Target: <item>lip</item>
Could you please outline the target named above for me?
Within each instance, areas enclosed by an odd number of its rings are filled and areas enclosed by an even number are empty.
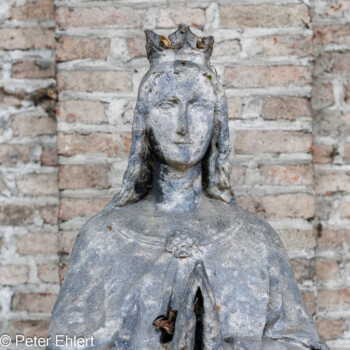
[[[188,141],[177,140],[172,142],[175,144],[180,144],[189,145],[193,143],[189,141]]]

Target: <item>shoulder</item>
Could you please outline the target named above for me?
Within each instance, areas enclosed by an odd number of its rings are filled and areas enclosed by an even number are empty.
[[[260,239],[260,244],[263,245],[270,254],[280,253],[285,254],[285,249],[283,243],[281,239],[277,233],[268,222],[267,220],[260,216],[252,212],[246,211],[239,207],[242,217],[243,215],[244,226],[247,232],[252,235],[253,234]]]

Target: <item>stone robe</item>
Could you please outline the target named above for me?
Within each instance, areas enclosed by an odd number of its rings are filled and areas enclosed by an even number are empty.
[[[49,349],[73,349],[73,347],[57,347],[54,340],[56,334],[84,337],[94,337],[94,349],[136,349],[151,350],[160,349],[160,331],[155,330],[152,321],[158,316],[166,313],[169,305],[175,310],[180,309],[186,284],[196,261],[200,259],[204,263],[210,284],[215,295],[222,335],[226,349],[329,349],[318,334],[313,320],[303,302],[292,271],[287,254],[279,237],[264,219],[242,209],[235,203],[230,208],[230,224],[213,236],[201,239],[192,238],[187,234],[180,234],[167,238],[149,236],[125,226],[125,218],[134,216],[133,208],[137,203],[116,209],[111,203],[87,222],[77,237],[71,257],[70,264],[53,311],[49,334],[51,341]],[[180,325],[176,324],[175,333]]]

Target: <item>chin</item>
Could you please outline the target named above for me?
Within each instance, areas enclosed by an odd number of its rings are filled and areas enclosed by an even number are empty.
[[[168,165],[176,169],[182,170],[187,169],[197,164],[201,159],[193,159],[195,158],[186,159],[182,157],[183,158],[176,158],[172,157],[172,159],[167,159],[166,162]]]

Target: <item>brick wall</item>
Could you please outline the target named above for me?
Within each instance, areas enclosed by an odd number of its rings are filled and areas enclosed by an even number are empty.
[[[216,41],[212,61],[225,88],[228,102],[232,145],[232,183],[239,201],[245,208],[266,217],[282,238],[288,250],[299,285],[309,308],[317,319],[320,331],[334,349],[350,349],[350,293],[348,289],[350,281],[349,247],[350,241],[350,118],[350,1],[315,0],[310,3],[296,0],[274,1],[267,0],[234,2],[184,1],[166,3],[160,0],[149,2],[119,1],[55,0],[55,10],[51,0],[23,1],[8,1],[0,10],[1,79],[0,174],[0,249],[0,308],[1,332],[44,334],[58,288],[58,277],[63,278],[74,239],[83,223],[102,208],[119,189],[131,142],[131,125],[139,82],[149,65],[145,57],[143,28],[149,28],[163,34],[170,34],[180,22],[189,24],[198,35],[214,35]]]
[[[18,333],[44,335],[49,322],[50,313],[58,292],[58,228],[57,224],[58,214],[57,159],[56,145],[55,90],[55,31],[54,8],[51,0],[39,0],[32,3],[21,1],[10,1],[2,2],[0,8],[0,164],[0,250],[0,333]]]

